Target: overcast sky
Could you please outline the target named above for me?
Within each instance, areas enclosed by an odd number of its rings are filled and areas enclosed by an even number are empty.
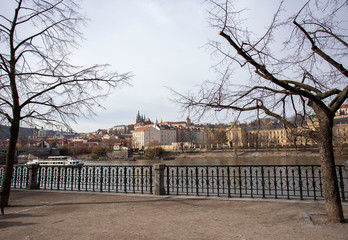
[[[134,75],[131,82],[132,86],[126,86],[117,90],[102,103],[105,109],[96,109],[98,116],[93,119],[80,119],[77,124],[72,124],[74,130],[78,132],[88,132],[103,128],[110,128],[114,125],[135,123],[135,118],[138,110],[152,120],[175,121],[183,120],[187,117],[181,115],[180,108],[170,101],[171,93],[166,87],[185,92],[204,81],[214,76],[214,70],[210,67],[215,63],[210,53],[204,45],[210,40],[219,38],[218,32],[209,27],[206,7],[201,0],[190,1],[184,0],[167,1],[159,0],[134,0],[126,1],[116,0],[88,1],[84,0],[81,6],[81,11],[85,13],[90,20],[87,26],[82,30],[86,39],[75,53],[72,59],[76,63],[86,65],[106,63],[110,64],[112,69],[122,73],[131,71]]]
[[[90,20],[85,28],[81,29],[86,40],[80,43],[80,48],[76,50],[71,58],[73,64],[87,66],[95,64],[110,64],[110,70],[117,71],[121,73],[131,72],[134,76],[131,81],[132,86],[124,86],[114,91],[105,101],[101,102],[103,109],[95,109],[97,116],[93,119],[78,119],[78,124],[72,123],[73,130],[80,132],[90,132],[99,129],[106,129],[117,125],[134,123],[138,111],[153,121],[184,121],[188,115],[180,113],[180,107],[170,101],[171,92],[168,88],[184,93],[196,88],[206,80],[216,80],[216,75],[212,66],[218,63],[220,59],[212,57],[211,52],[205,45],[210,41],[223,41],[217,30],[209,27],[207,7],[203,0],[99,0],[81,0],[81,12],[87,16]],[[238,0],[255,11],[248,11],[251,21],[248,26],[254,30],[264,30],[261,26],[259,19],[272,19],[273,13],[278,6],[279,2],[271,0]],[[234,120],[234,116],[224,116],[227,118],[215,119],[203,119],[204,122],[222,122],[227,123]],[[235,75],[233,80],[238,80],[246,78],[245,76]],[[256,13],[258,17],[258,22],[252,20]],[[7,0],[0,0],[4,5],[8,4]],[[290,6],[296,4],[291,1]]]

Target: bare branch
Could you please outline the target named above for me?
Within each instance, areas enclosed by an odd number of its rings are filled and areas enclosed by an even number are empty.
[[[311,49],[334,67],[347,77],[348,77],[348,71],[347,69],[343,67],[343,65],[337,62],[324,52],[319,48],[316,45],[314,41],[310,36],[306,30],[298,23],[296,22],[296,18],[293,22],[304,34],[306,37],[310,42],[312,46],[312,48]]]

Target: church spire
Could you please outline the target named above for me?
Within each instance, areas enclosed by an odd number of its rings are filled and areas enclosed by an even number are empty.
[[[141,119],[139,110],[138,109],[138,113],[136,117],[136,123],[139,123]]]

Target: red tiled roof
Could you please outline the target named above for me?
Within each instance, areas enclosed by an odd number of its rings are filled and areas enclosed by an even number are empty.
[[[141,127],[133,131],[144,131],[151,127],[152,126],[143,126],[145,127]]]

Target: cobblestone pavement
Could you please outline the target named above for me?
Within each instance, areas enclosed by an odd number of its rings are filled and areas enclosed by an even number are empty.
[[[297,239],[347,239],[348,233],[348,223],[342,224],[326,224],[324,214],[325,210],[322,202],[284,200],[236,199],[154,196],[116,194],[64,192],[12,190],[10,201],[11,206],[5,209],[5,215],[0,217],[0,239],[48,239],[52,240],[73,239],[82,240],[95,239],[237,239]],[[348,219],[348,203],[343,203],[344,210]]]

